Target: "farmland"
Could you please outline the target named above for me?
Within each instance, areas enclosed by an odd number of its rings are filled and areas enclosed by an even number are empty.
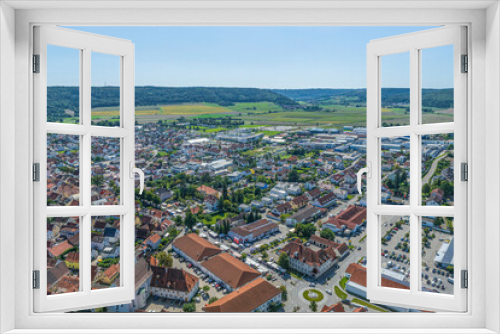
[[[364,126],[366,122],[366,107],[321,104],[323,111],[306,111],[301,109],[291,110],[285,110],[271,102],[249,102],[247,103],[236,103],[232,106],[221,106],[213,103],[191,104],[183,104],[163,106],[152,106],[136,107],[136,120],[140,123],[154,122],[160,120],[174,120],[182,117],[191,118],[211,118],[230,117],[245,121],[245,127],[256,127],[260,125],[308,125],[341,127],[345,124],[350,124],[356,126]],[[404,125],[409,124],[409,115],[405,108],[382,108],[382,122],[389,124],[397,124]],[[119,111],[117,107],[92,108],[92,120],[95,121],[119,118]],[[440,111],[432,113],[423,113],[423,119],[424,123],[448,122],[453,121],[453,113]],[[75,123],[76,117],[66,117],[63,122],[70,123]],[[206,132],[217,132],[225,129],[206,129]]]
[[[179,119],[214,119],[229,118],[241,121],[236,125],[243,126],[276,125],[341,127],[346,124],[357,126],[366,126],[366,93],[365,89],[319,90],[277,90],[273,92],[268,90],[229,88],[182,88],[136,87],[136,121],[141,124],[160,121],[173,121]],[[78,124],[78,103],[75,87],[51,87],[48,114],[49,121]],[[423,91],[424,112],[422,117],[424,123],[449,122],[453,120],[453,91],[448,89]],[[399,89],[386,89],[383,93],[385,103],[382,109],[382,122],[386,125],[404,125],[409,123],[407,91]],[[94,124],[119,118],[119,90],[94,87],[92,94],[92,119]],[[218,132],[224,130],[223,126],[215,129],[205,129],[205,132]],[[219,123],[207,121],[198,125],[216,125]]]

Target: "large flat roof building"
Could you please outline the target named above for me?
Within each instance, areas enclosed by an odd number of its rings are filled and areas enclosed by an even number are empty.
[[[278,231],[279,227],[278,224],[271,222],[266,219],[261,219],[249,224],[245,225],[231,229],[227,236],[237,240],[239,242],[252,242],[263,237],[268,234]]]

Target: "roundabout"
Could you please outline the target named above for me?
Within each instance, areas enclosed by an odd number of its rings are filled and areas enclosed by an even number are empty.
[[[311,288],[309,289],[305,289],[302,294],[302,297],[306,300],[310,302],[313,301],[317,302],[321,302],[324,298],[324,294],[320,291],[317,289]]]

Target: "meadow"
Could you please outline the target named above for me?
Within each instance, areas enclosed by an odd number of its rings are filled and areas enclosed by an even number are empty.
[[[321,111],[287,110],[271,102],[242,102],[229,106],[221,106],[214,103],[182,104],[158,106],[148,106],[136,107],[136,120],[140,123],[155,122],[159,120],[172,120],[184,116],[188,118],[211,118],[230,117],[245,120],[245,127],[256,127],[263,125],[323,126],[340,128],[345,125],[366,126],[366,106],[349,106],[327,103],[333,101],[321,101],[320,106],[326,110]],[[388,125],[404,125],[409,124],[409,115],[405,108],[382,108],[382,122]],[[118,107],[108,107],[92,109],[92,120],[96,121],[120,117]],[[442,112],[437,110],[433,113],[423,113],[423,123],[453,122],[453,113],[448,111]],[[206,128],[203,132],[223,132],[226,128]],[[63,122],[70,123],[78,122],[76,117],[68,117]]]

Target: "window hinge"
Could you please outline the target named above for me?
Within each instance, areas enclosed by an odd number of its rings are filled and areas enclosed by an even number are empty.
[[[34,163],[33,166],[33,171],[32,169],[33,177],[33,181],[38,182],[40,181],[40,164],[38,163]]]
[[[38,270],[33,270],[32,279],[32,285],[33,289],[40,289],[40,271]]]
[[[33,73],[40,73],[40,55],[38,54],[34,54],[33,57]]]
[[[466,163],[461,163],[461,181],[468,181],[468,164]]]
[[[468,73],[468,55],[464,54],[462,54],[461,57],[461,73]]]
[[[468,271],[466,270],[462,270],[461,273],[461,288],[463,289],[467,289],[468,287]]]

